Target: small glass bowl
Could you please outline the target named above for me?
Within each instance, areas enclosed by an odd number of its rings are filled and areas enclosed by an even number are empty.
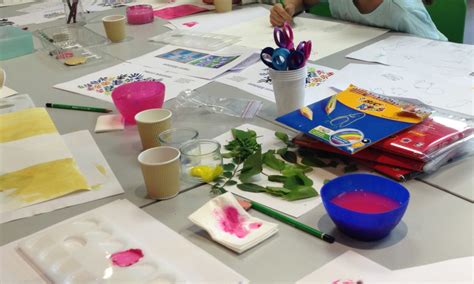
[[[222,166],[222,156],[220,151],[221,145],[217,141],[211,140],[201,139],[197,139],[191,141],[184,144],[180,147],[182,172],[186,178],[196,181],[198,180],[201,181],[199,178],[191,176],[190,172],[193,167],[200,166],[208,166],[212,168],[216,168],[218,166]]]
[[[195,140],[199,137],[198,131],[192,128],[171,128],[159,134],[159,141],[161,146],[170,146],[178,149],[185,143],[190,141]]]

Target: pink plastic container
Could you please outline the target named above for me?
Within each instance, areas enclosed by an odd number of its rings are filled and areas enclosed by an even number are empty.
[[[150,23],[154,21],[154,18],[153,9],[151,5],[132,5],[134,6],[128,6],[126,12],[128,24],[137,25],[143,24]]]
[[[139,81],[135,82],[127,83],[113,89],[111,96],[116,107],[123,117],[126,124],[134,124],[136,123],[134,118],[136,114],[144,110],[156,108],[161,108],[163,104],[165,95],[165,86],[163,83],[154,81]]]

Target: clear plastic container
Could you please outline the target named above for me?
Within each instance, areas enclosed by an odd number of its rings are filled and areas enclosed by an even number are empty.
[[[36,31],[35,35],[40,38],[43,46],[43,50],[52,58],[58,62],[64,64],[70,57],[85,57],[87,61],[83,64],[74,66],[88,65],[99,62],[108,57],[101,49],[100,47],[108,43],[108,40],[104,37],[82,26],[70,26],[60,26],[47,28]]]
[[[13,58],[32,53],[34,49],[33,46],[32,33],[13,26],[4,26],[0,28],[0,60],[4,60]]]
[[[218,34],[198,32],[194,31],[178,30],[174,30],[158,35],[149,39],[151,41],[166,44],[176,45],[178,46],[213,51],[215,51],[234,44],[240,41],[240,37]]]

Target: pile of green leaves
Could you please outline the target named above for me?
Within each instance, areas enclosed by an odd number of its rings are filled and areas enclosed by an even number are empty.
[[[223,176],[227,179],[217,181],[212,188],[214,193],[225,192],[224,186],[237,184],[238,188],[244,191],[265,193],[280,197],[286,200],[291,201],[313,197],[318,195],[317,191],[313,188],[313,181],[305,175],[312,170],[312,167],[297,163],[297,153],[289,149],[296,147],[291,142],[287,134],[280,132],[276,132],[275,136],[285,143],[286,147],[275,150],[269,150],[262,154],[261,146],[257,141],[257,134],[251,130],[245,131],[236,129],[232,129],[233,140],[223,147],[229,152],[223,154],[223,157],[232,159],[232,163],[225,164]],[[253,178],[260,174],[266,175],[269,181],[280,183],[282,185],[277,187],[269,186],[263,187],[252,182]],[[264,168],[270,168],[278,171],[281,175],[269,175],[264,172]],[[277,155],[282,158],[280,160]]]

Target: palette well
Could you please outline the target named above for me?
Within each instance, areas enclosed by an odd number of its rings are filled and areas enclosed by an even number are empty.
[[[130,282],[139,280],[144,283],[155,281],[173,282],[180,281],[178,274],[173,268],[153,255],[150,251],[135,241],[127,234],[104,219],[96,216],[76,220],[50,230],[32,238],[26,239],[19,244],[19,249],[29,263],[39,270],[44,277],[55,283],[81,283]]]
[[[226,193],[213,199],[189,216],[189,219],[195,224],[206,230],[210,235],[213,240],[239,253],[241,253],[249,249],[270,237],[278,231],[278,225],[253,217],[245,211],[231,193]]]

